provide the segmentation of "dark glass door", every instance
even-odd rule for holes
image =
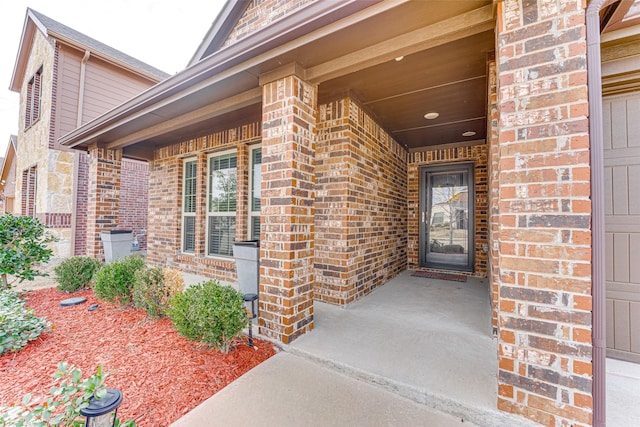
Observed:
[[[473,271],[474,203],[473,164],[466,164],[428,167],[422,168],[421,181],[421,251],[420,255],[421,266],[426,267],[466,271]]]

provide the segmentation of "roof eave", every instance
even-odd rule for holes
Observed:
[[[54,31],[49,31],[48,34],[53,38],[67,45],[84,52],[88,50],[93,57],[97,57],[103,60],[147,79],[154,81],[156,83],[166,79],[166,77],[157,75],[146,71],[140,68],[135,67],[127,63],[120,61],[113,57],[91,48]]]
[[[63,136],[59,140],[60,144],[72,148],[85,147],[96,141],[101,134],[118,126],[118,122],[128,118],[132,114],[158,105],[167,98],[178,93],[188,94],[188,89],[191,85],[202,82],[225,71],[247,62],[273,50],[274,46],[286,43],[285,39],[304,26],[307,32],[313,32],[311,18],[315,18],[319,23],[324,21],[327,16],[333,13],[343,13],[348,16],[358,9],[369,7],[381,1],[360,2],[359,0],[334,0],[312,3],[306,8],[301,9],[279,22],[212,54],[175,75],[161,82],[135,97]],[[235,71],[239,73],[245,69]],[[264,61],[266,57],[260,57]]]
[[[40,30],[47,37],[47,29],[37,18],[32,12],[30,8],[27,8],[22,32],[19,44],[19,46],[9,87],[10,90],[16,92],[20,92],[23,81],[29,54],[34,37],[36,28]]]
[[[10,140],[5,153],[0,169],[0,181],[6,178],[8,174],[8,170],[6,170],[8,164],[9,165],[15,161],[16,149],[17,136],[11,134]],[[3,187],[4,189],[4,185],[0,185]]]

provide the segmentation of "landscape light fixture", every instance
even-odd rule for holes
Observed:
[[[80,410],[81,415],[86,417],[85,427],[114,427],[116,422],[116,415],[118,406],[120,405],[123,397],[122,392],[117,389],[107,389],[107,393],[104,397],[99,399],[94,397],[91,398],[87,407]]]

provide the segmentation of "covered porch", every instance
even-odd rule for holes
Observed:
[[[282,13],[262,14],[263,2],[228,2],[187,69],[61,139],[64,145],[87,149],[91,155],[89,219],[95,226],[88,239],[89,252],[99,257],[98,228],[113,228],[122,156],[150,161],[148,259],[156,265],[167,265],[231,283],[236,280],[236,266],[229,249],[234,241],[260,236],[259,332],[298,351],[339,351],[321,321],[338,326],[351,321],[370,343],[385,344],[360,357],[380,378],[389,373],[375,370],[396,364],[399,383],[407,381],[406,393],[426,396],[437,390],[437,404],[455,413],[468,406],[478,420],[501,409],[546,424],[574,423],[591,424],[593,401],[590,193],[584,15],[580,2],[562,2],[562,8],[547,8],[537,2],[447,1],[419,2],[389,0],[368,2],[352,1],[282,2]],[[436,285],[436,292],[403,273],[409,268],[453,269],[470,277],[466,283]],[[378,291],[383,295],[376,320],[345,318],[366,301],[376,303]],[[401,328],[412,339],[393,349],[395,328]],[[424,311],[411,292],[434,298]],[[385,298],[397,302],[397,312],[383,304]],[[266,23],[251,16],[282,17]],[[547,37],[552,25],[563,37]],[[392,282],[395,276],[408,280],[409,286]],[[353,306],[342,311],[325,303]],[[436,197],[436,188],[452,190]],[[422,364],[424,353],[435,358]]]
[[[259,419],[267,425],[293,426],[302,424],[312,426],[425,425],[506,427],[536,425],[496,410],[498,368],[495,363],[496,342],[487,328],[490,316],[486,279],[471,278],[467,283],[415,277],[408,269],[364,298],[344,308],[320,302],[315,303],[315,330],[285,347],[285,351],[259,366],[205,402],[175,423],[173,427],[194,427],[217,420],[217,425],[246,425]],[[619,427],[640,424],[640,408],[636,403],[640,380],[640,365],[613,359],[607,359],[607,427]]]

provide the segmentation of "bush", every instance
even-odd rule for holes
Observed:
[[[46,246],[56,239],[46,231],[45,226],[36,219],[26,216],[15,216],[9,213],[0,217],[0,275],[3,285],[3,289],[9,289],[8,275],[12,275],[21,281],[25,280],[32,280],[37,276],[45,274],[34,269],[35,264],[49,261],[53,251]]]
[[[169,300],[175,295],[183,291],[184,285],[184,281],[179,271],[166,268],[153,267],[139,270],[135,274],[135,282],[133,286],[133,302],[135,307],[143,309],[152,317],[164,317],[169,306]]]
[[[121,260],[106,264],[97,271],[94,277],[94,290],[95,294],[98,298],[123,305],[130,304],[132,300],[132,290],[135,279],[135,273],[145,267],[145,262],[143,258],[135,256],[129,256]]]
[[[248,325],[248,319],[242,294],[231,287],[221,285],[215,281],[208,281],[190,287],[183,292],[178,294],[171,299],[167,313],[168,317],[172,320],[177,331],[188,339],[205,343],[225,353],[231,349],[234,338],[241,335],[242,329]]]
[[[69,258],[65,260],[54,269],[56,276],[56,281],[60,284],[56,287],[63,292],[74,292],[82,288],[88,287],[89,283],[100,266],[100,262],[94,258],[88,257],[82,257],[78,256]]]
[[[82,379],[82,372],[78,369],[73,369],[65,362],[60,362],[53,376],[55,385],[51,387],[49,395],[40,404],[31,403],[31,393],[24,396],[20,405],[12,406],[0,406],[0,426],[30,427],[34,426],[85,426],[85,421],[79,412],[89,405],[90,399],[94,397],[98,399],[105,397],[107,393],[105,381],[108,374],[102,374],[102,368],[98,366],[97,373],[86,379]],[[116,425],[122,427],[135,427],[135,422],[131,421],[121,422],[116,419]]]
[[[26,307],[24,302],[15,292],[8,290],[0,290],[0,355],[6,353],[19,351],[27,345],[28,341],[35,340],[40,334],[46,330],[49,325],[45,318],[41,318],[34,315],[32,310]]]

